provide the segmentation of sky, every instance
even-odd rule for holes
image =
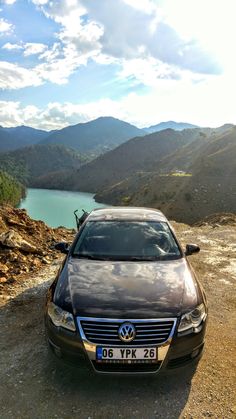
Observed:
[[[235,101],[236,95],[235,75],[236,71],[235,43],[236,39],[236,0],[0,0],[0,125],[7,127],[25,125],[47,130],[58,129],[104,116],[113,116],[142,128],[164,121],[172,120],[206,126],[216,127],[228,123],[236,123]]]

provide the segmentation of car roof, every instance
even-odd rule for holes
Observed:
[[[115,220],[146,221],[156,221],[167,222],[167,219],[161,211],[155,209],[142,207],[108,207],[106,208],[94,209],[89,215],[85,221],[111,220]]]

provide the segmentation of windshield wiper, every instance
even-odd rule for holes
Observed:
[[[73,254],[74,257],[86,259],[93,260],[106,260],[106,258],[95,255],[89,254]]]
[[[113,256],[103,255],[83,254],[75,253],[71,256],[78,258],[92,260],[113,261],[118,261],[123,262],[121,261],[126,261],[149,262],[162,261],[179,259],[182,256],[176,255],[166,255],[146,256],[128,256],[130,257],[122,256]]]

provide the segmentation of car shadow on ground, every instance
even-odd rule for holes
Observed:
[[[25,418],[72,418],[120,418],[179,418],[185,406],[189,396],[194,369],[172,370],[169,374],[143,376],[97,375],[82,363],[75,366],[56,358],[47,345],[44,330],[44,323],[43,312],[46,289],[50,281],[46,281],[45,285],[32,288],[19,295],[3,308],[1,310],[1,317],[5,323],[4,334],[4,344],[0,355],[1,363],[9,364],[9,369],[6,369],[5,380],[0,386],[0,391],[3,395],[2,405],[4,413],[11,412],[13,416],[5,414],[4,418],[19,417],[16,412]],[[13,383],[16,391],[11,391]]]
[[[48,364],[49,370],[45,372],[45,377],[48,384],[50,382],[59,393],[70,394],[74,400],[78,397],[92,407],[92,412],[88,416],[93,417],[95,409],[97,417],[129,417],[140,417],[149,418],[153,417],[164,418],[179,418],[187,402],[191,387],[191,381],[194,373],[194,369],[178,371],[173,371],[167,374],[143,376],[145,375],[127,376],[115,375],[111,376],[99,375],[82,366],[75,367],[54,358],[49,354]],[[53,378],[50,374],[50,368],[53,368]]]

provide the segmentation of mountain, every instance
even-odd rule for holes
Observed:
[[[88,163],[76,170],[58,175],[56,179],[51,180],[50,187],[86,191],[96,193],[95,199],[99,202],[115,205],[128,205],[147,206],[159,208],[170,218],[183,222],[193,223],[206,216],[218,212],[236,212],[236,164],[236,127],[227,125],[214,129],[188,129],[181,131],[177,131],[170,129],[150,134],[141,138],[134,138]],[[46,186],[47,176],[43,179]]]
[[[117,146],[131,138],[144,135],[146,132],[130,124],[111,117],[100,117],[98,119],[84,123],[80,123],[76,125],[67,127],[53,133],[43,140],[42,139],[41,144],[60,144],[77,150],[83,153],[93,153],[95,156],[105,152]]]
[[[49,175],[52,177],[56,178],[58,170],[63,173],[68,170],[76,169],[77,168],[86,161],[86,158],[75,151],[59,145],[38,145],[31,146],[5,153],[0,153],[0,169],[3,170],[13,176],[18,180],[26,185],[33,186],[39,177]]]
[[[169,129],[164,131],[147,135],[140,138],[134,138],[126,142],[114,149],[98,157],[63,179],[64,189],[78,190],[82,191],[97,192],[117,183],[134,174],[138,177],[147,172],[150,173],[157,170],[161,162],[165,157],[174,153],[181,149],[186,145],[192,143],[199,135],[199,130],[196,129],[192,130],[176,131]],[[58,188],[58,184],[55,184],[54,188]]]
[[[146,134],[146,132],[130,124],[111,117],[102,117],[88,122],[66,127],[60,130],[55,130],[48,132],[25,126],[12,127],[10,128],[0,127],[0,152],[10,151],[22,148],[27,146],[39,144],[46,145],[63,145],[68,148],[72,148],[81,152],[82,153],[90,154],[90,159],[96,157],[100,154],[112,149],[131,138],[144,135]]]
[[[6,128],[0,126],[0,152],[10,151],[32,145],[41,144],[54,144],[61,145],[78,150],[82,153],[90,154],[90,158],[95,158],[99,155],[111,150],[130,139],[136,137],[144,136],[148,133],[156,132],[170,128],[176,130],[183,130],[187,128],[195,128],[195,125],[184,123],[178,123],[173,121],[165,122],[146,128],[140,129],[130,124],[112,117],[102,117],[85,123],[80,123],[73,126],[69,126],[59,130],[54,130],[49,132],[26,126],[22,126]]]
[[[17,181],[8,174],[3,171],[0,170],[0,205],[5,204],[17,205],[20,201],[20,200],[25,194],[25,188]]]
[[[36,144],[42,140],[50,134],[46,131],[35,129],[30,127],[24,126],[19,126],[17,127],[12,127],[8,128],[0,127],[0,152],[3,152],[18,149],[27,146]]]
[[[115,185],[109,185],[94,197],[99,201],[115,205],[142,205],[160,208],[170,218],[191,224],[210,214],[222,212],[229,212],[236,213],[236,141],[236,127],[230,128],[226,127],[225,131],[219,129],[218,133],[214,133],[206,139],[200,138],[162,160],[158,170],[148,173],[143,173],[138,179],[136,174],[127,177]],[[184,155],[186,156],[187,164],[181,165]],[[192,146],[193,152],[189,153]]]
[[[16,143],[14,137],[2,127],[0,125],[0,152],[2,152],[14,149],[16,147]]]
[[[195,125],[188,123],[179,122],[171,121],[166,121],[168,122],[163,122],[159,123],[159,124],[144,128],[145,131],[149,133],[151,133],[161,131],[167,129],[171,129],[179,131],[186,129],[199,128],[197,125]]]

